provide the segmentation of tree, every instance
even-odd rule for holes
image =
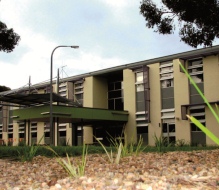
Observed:
[[[155,31],[161,34],[172,34],[176,29],[176,25],[178,22],[179,31],[179,35],[182,41],[191,46],[196,48],[198,45],[211,46],[215,38],[219,38],[219,0],[161,0],[161,6],[159,7],[151,0],[142,0],[140,7],[140,12],[146,20],[146,27],[151,28],[156,28]]]
[[[0,85],[0,92],[11,90],[9,87],[3,86]]]
[[[12,52],[16,45],[18,45],[19,39],[20,41],[20,36],[14,32],[14,30],[12,28],[10,29],[7,28],[7,25],[0,21],[0,51],[7,52],[7,53]]]

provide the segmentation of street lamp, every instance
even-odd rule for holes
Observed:
[[[52,108],[53,100],[53,90],[52,86],[53,74],[53,55],[56,49],[63,47],[68,47],[73,48],[75,49],[80,47],[78,46],[69,46],[61,45],[56,47],[55,47],[52,52],[51,55],[51,60],[50,75],[50,145],[55,145],[54,136],[53,120],[53,106]]]

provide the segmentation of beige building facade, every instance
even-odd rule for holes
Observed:
[[[109,137],[118,138],[122,137],[126,143],[137,142],[141,136],[145,144],[153,146],[155,145],[154,137],[165,137],[169,143],[174,143],[178,141],[183,141],[192,145],[212,145],[215,143],[209,138],[197,127],[187,119],[186,114],[191,115],[195,117],[219,138],[219,125],[206,105],[185,74],[180,67],[180,63],[184,66],[202,92],[216,111],[215,104],[219,104],[219,92],[218,88],[219,74],[219,45],[214,47],[195,50],[139,62],[133,63],[80,75],[61,79],[58,85],[54,80],[53,91],[63,97],[73,101],[84,108],[110,110],[122,111],[124,110],[128,111],[128,121],[124,123],[112,123],[102,120],[97,120],[87,123],[81,117],[81,122],[60,122],[59,117],[55,118],[55,123],[54,127],[55,135],[55,145],[81,145],[84,141],[87,145],[96,143],[94,136],[107,145]],[[13,114],[13,109],[22,109],[6,102],[2,101],[0,109],[0,139],[6,143],[16,145],[24,140],[29,144],[39,143],[40,139],[42,144],[49,144],[51,135],[48,121],[43,122],[38,120],[17,120]],[[46,94],[50,92],[48,83],[34,85],[31,89],[23,89],[18,92],[15,90],[1,93],[1,96],[18,93],[31,94]]]

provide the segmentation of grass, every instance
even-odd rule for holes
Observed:
[[[170,147],[174,144],[171,143],[168,143],[168,141],[167,137],[163,137],[161,133],[160,137],[157,137],[155,133],[153,137],[155,142],[155,146],[157,149],[159,153],[164,152],[164,147]]]
[[[18,156],[19,160],[23,161],[21,162],[28,161],[32,161],[33,159],[36,155],[36,153],[39,147],[39,145],[42,140],[44,136],[42,136],[37,145],[33,145],[33,143],[31,146],[23,145],[21,149],[16,151],[18,152]]]
[[[107,135],[109,135],[109,139],[108,139],[111,145],[111,149],[108,151],[106,147],[100,140],[95,137],[94,137],[101,146],[105,152],[107,156],[110,163],[114,163],[119,164],[120,159],[123,157],[133,155],[138,156],[141,151],[142,153],[145,148],[146,150],[146,145],[144,148],[142,147],[143,143],[143,139],[140,135],[140,138],[136,145],[134,142],[129,143],[123,142],[123,138],[122,137],[114,138],[109,134]],[[116,150],[115,156],[113,153],[113,149]]]
[[[98,138],[94,137],[98,142],[101,146],[105,152],[107,156],[110,163],[114,163],[119,164],[119,163],[121,156],[123,146],[122,142],[120,142],[118,147],[116,147],[117,151],[115,159],[114,156],[112,148],[111,148],[109,152],[106,147],[106,146],[103,145],[103,144]]]
[[[109,141],[111,145],[112,146],[118,151],[120,147],[120,144],[122,144],[121,157],[129,156],[130,155],[134,155],[136,156],[143,151],[146,147],[147,146],[143,147],[143,139],[141,135],[137,143],[133,143],[133,140],[132,142],[128,144],[125,140],[125,142],[123,142],[123,138],[122,137],[114,138],[109,134],[108,134],[110,138],[109,137]]]
[[[83,145],[82,156],[81,161],[77,163],[73,163],[70,158],[68,154],[69,153],[66,153],[67,161],[63,158],[60,157],[54,149],[49,146],[46,146],[45,148],[51,151],[57,158],[57,162],[62,166],[64,170],[68,173],[69,177],[79,177],[84,175],[85,174],[85,170],[87,155],[88,146],[86,146],[85,144]]]

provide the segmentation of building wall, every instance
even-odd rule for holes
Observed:
[[[150,91],[150,115],[151,121],[149,124],[148,133],[149,145],[155,145],[154,138],[155,133],[157,137],[160,137],[161,133],[161,95],[160,80],[159,67],[159,63],[156,63],[152,65],[149,65],[149,73]]]
[[[84,107],[100,108],[104,108],[107,109],[108,105],[107,100],[108,84],[106,79],[101,77],[97,77],[91,76],[93,77],[88,77],[85,79],[84,86]],[[84,143],[88,144],[92,144],[93,142],[93,130],[92,126],[85,126],[83,127],[84,139]]]
[[[187,142],[190,142],[191,138],[190,132],[191,132],[190,128],[190,124],[188,120],[182,120],[181,115],[181,105],[189,104],[189,94],[188,79],[186,75],[184,73],[180,72],[180,67],[179,63],[184,61],[178,59],[173,61],[174,77],[174,93],[175,99],[174,97],[175,103],[175,116],[176,136],[176,140],[180,140],[183,139]]]
[[[128,121],[125,127],[125,135],[127,142],[128,143],[137,141],[136,122],[136,116],[135,118],[136,108],[135,110],[136,103],[135,98],[136,100],[135,85],[135,74],[132,70],[128,69],[124,69],[126,70],[123,70],[123,84],[124,106],[124,110],[128,110],[129,112],[129,116]]]
[[[107,81],[105,78],[101,77],[95,77],[91,76],[86,78],[84,84],[84,107],[103,108],[107,109],[108,106],[107,99],[108,86]]]
[[[93,77],[93,107],[96,108],[103,108],[107,109],[108,105],[107,97],[108,89],[108,84],[106,79],[102,77]]]
[[[83,106],[86,107],[93,107],[93,76],[85,78],[84,85],[84,95]]]
[[[204,80],[204,94],[208,101],[211,102],[218,101],[219,99],[218,80],[219,82],[219,58],[217,54],[217,56],[213,55],[214,56],[209,56],[203,59]],[[212,132],[219,138],[219,125],[208,107],[206,106],[205,112],[206,116],[206,127]],[[206,143],[210,145],[210,144],[214,144],[214,143],[208,136],[206,139]],[[215,110],[215,105],[212,104],[212,106],[216,112],[217,113],[216,108]]]

